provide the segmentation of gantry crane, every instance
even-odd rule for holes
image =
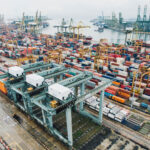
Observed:
[[[89,26],[85,26],[81,24],[84,24],[80,21],[78,25],[76,26],[72,26],[73,34],[73,38],[75,38],[75,31],[77,28],[77,40],[79,40],[80,29],[89,28],[91,27]]]
[[[90,118],[95,122],[100,125],[102,122],[103,114],[102,112],[104,96],[104,90],[113,83],[112,81],[98,77],[87,71],[86,72],[82,72],[71,68],[69,69],[61,65],[52,63],[45,65],[49,70],[43,70],[44,68],[41,66],[35,69],[41,70],[40,72],[28,75],[25,75],[26,72],[34,70],[35,67],[31,69],[32,64],[27,66],[22,66],[29,69],[25,70],[20,67],[16,69],[19,70],[19,74],[9,73],[9,72],[1,76],[0,75],[0,79],[6,78],[7,76],[8,80],[6,83],[7,87],[9,87],[10,96],[15,105],[25,112],[34,119],[51,133],[56,136],[65,143],[72,147],[73,146],[72,111],[72,107],[74,107],[76,111],[82,115]],[[94,115],[85,109],[84,105],[84,101],[94,95],[101,91],[99,99],[98,107],[99,105],[98,112],[98,116],[94,116]],[[56,127],[54,123],[55,116],[59,115],[60,112],[65,113],[66,117],[64,117],[66,121],[66,135],[62,134],[62,132]],[[103,81],[102,86],[101,84],[97,86],[93,89],[89,91],[86,90],[86,83],[93,78]],[[63,80],[64,74],[71,71],[76,75]],[[58,106],[54,107],[50,104],[55,101],[54,100],[58,102]],[[48,79],[53,79],[54,82],[49,84],[45,81]],[[76,91],[80,90],[80,93],[76,92]],[[13,82],[11,79],[13,75]]]
[[[64,32],[64,28],[66,33],[67,29],[68,28],[70,27],[66,25],[66,22],[64,18],[63,18],[61,22],[61,25],[56,25],[53,27],[58,29],[57,30],[58,34],[60,31],[63,35]],[[60,29],[60,30],[59,31],[59,29]]]
[[[143,77],[146,75],[148,75],[147,84],[149,83],[150,77],[150,68],[144,68],[146,67],[143,68],[139,67],[138,71],[134,71],[133,73],[133,77],[131,91],[131,95],[133,91],[134,92],[135,92],[139,94],[140,94],[141,86]],[[135,83],[135,81],[139,81],[139,87],[138,85],[137,90],[134,89]]]

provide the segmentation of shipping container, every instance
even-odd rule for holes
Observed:
[[[116,101],[121,103],[125,103],[125,99],[122,98],[117,96],[112,96],[112,99]]]
[[[140,104],[141,107],[147,109],[148,108],[148,104],[147,104],[143,102]]]

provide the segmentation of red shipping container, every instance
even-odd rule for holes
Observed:
[[[144,94],[150,96],[150,88],[146,88],[144,91]]]
[[[114,86],[110,86],[106,89],[109,89],[117,92],[119,89],[119,87]]]
[[[106,89],[105,92],[115,95],[116,95],[117,92],[109,89]]]
[[[102,77],[102,74],[97,73],[93,73],[95,76]]]
[[[127,85],[123,85],[123,83],[120,87],[124,89],[126,86]]]
[[[130,91],[128,91],[124,89],[120,88],[119,91],[125,93],[130,94]]]
[[[94,87],[90,86],[86,86],[86,88],[90,89],[94,89]]]
[[[113,70],[114,72],[118,72],[118,70]]]
[[[70,66],[71,68],[71,65],[65,64],[65,67],[69,68]]]
[[[94,79],[89,80],[97,84],[95,85],[98,85],[98,80]]]
[[[117,75],[115,76],[120,77],[126,79],[128,77],[121,75]]]
[[[120,65],[116,63],[111,63],[111,65],[118,66]]]

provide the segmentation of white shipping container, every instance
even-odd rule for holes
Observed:
[[[125,85],[129,85],[129,82],[125,81],[124,82]]]
[[[49,86],[48,89],[48,94],[49,94],[61,100],[63,100],[67,99],[70,94],[73,94],[73,91],[72,91],[68,88],[57,83],[54,84]]]
[[[69,59],[65,59],[66,62],[71,62],[71,60]]]
[[[142,88],[146,88],[146,83],[141,82],[143,83],[138,82],[140,81],[135,81],[135,84],[138,85],[138,88],[141,83],[141,88],[144,87]]]
[[[128,51],[133,52],[135,51],[134,48],[132,48],[128,47]]]
[[[119,75],[126,76],[127,78],[128,74],[128,73],[124,71],[120,71],[119,69],[118,73]]]
[[[145,51],[145,47],[141,47],[141,53],[144,53]]]
[[[123,119],[117,118],[115,116],[115,120],[121,123]]]
[[[115,115],[110,113],[108,113],[108,117],[112,119],[116,118],[115,117]]]
[[[129,69],[133,72],[138,70],[137,69],[133,68]]]
[[[91,101],[95,101],[91,98],[89,98],[85,100],[87,104],[91,104],[93,102]]]
[[[54,83],[54,79],[46,79],[45,81],[48,85],[52,85]]]
[[[141,98],[148,100],[150,99],[150,96],[143,94],[142,94]]]
[[[125,115],[126,116],[128,116],[130,113],[130,111],[126,109],[123,109],[119,112]]]
[[[111,65],[111,69],[115,69],[119,67],[117,66]]]
[[[138,63],[134,63],[132,64],[131,65],[131,66],[137,69],[139,68],[139,64]]]
[[[16,77],[21,76],[23,74],[24,70],[23,68],[16,66],[12,66],[14,67],[9,67],[8,71],[9,73],[10,74]]]
[[[127,80],[126,79],[121,77],[116,76],[118,77],[115,78],[122,80],[123,82]]]
[[[42,76],[35,74],[28,74],[30,75],[26,75],[26,82],[30,84],[31,85],[35,86],[36,87],[41,86],[43,84],[44,78]]]
[[[125,71],[127,71],[127,68],[129,67],[122,65],[121,68]]]
[[[129,100],[134,102],[135,101],[138,99],[135,97],[130,97]]]
[[[134,103],[133,101],[133,105],[139,107],[140,107],[140,103],[135,101]]]
[[[118,64],[120,64],[124,63],[125,59],[123,58],[118,58],[120,57],[116,58]]]
[[[104,115],[108,115],[108,114],[110,110],[109,108],[105,107],[103,109],[103,113]]]
[[[74,61],[76,64],[77,60],[78,59],[73,59],[73,63]]]
[[[95,109],[96,107],[99,102],[95,100],[93,100],[90,104],[90,106],[94,107]]]
[[[110,103],[106,106],[111,109],[116,106],[115,105],[115,104]]]
[[[114,107],[110,110],[110,113],[114,114],[114,115],[118,113],[119,111],[120,113],[120,108],[116,106]]]
[[[103,70],[106,71],[108,71],[108,67],[104,66],[103,65]]]

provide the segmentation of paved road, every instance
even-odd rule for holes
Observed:
[[[8,144],[13,150],[44,150],[44,148],[39,144],[31,137],[29,133],[27,133],[24,129],[19,126],[17,122],[12,119],[3,109],[0,104],[0,134],[1,136]],[[1,96],[0,99],[1,101]]]

